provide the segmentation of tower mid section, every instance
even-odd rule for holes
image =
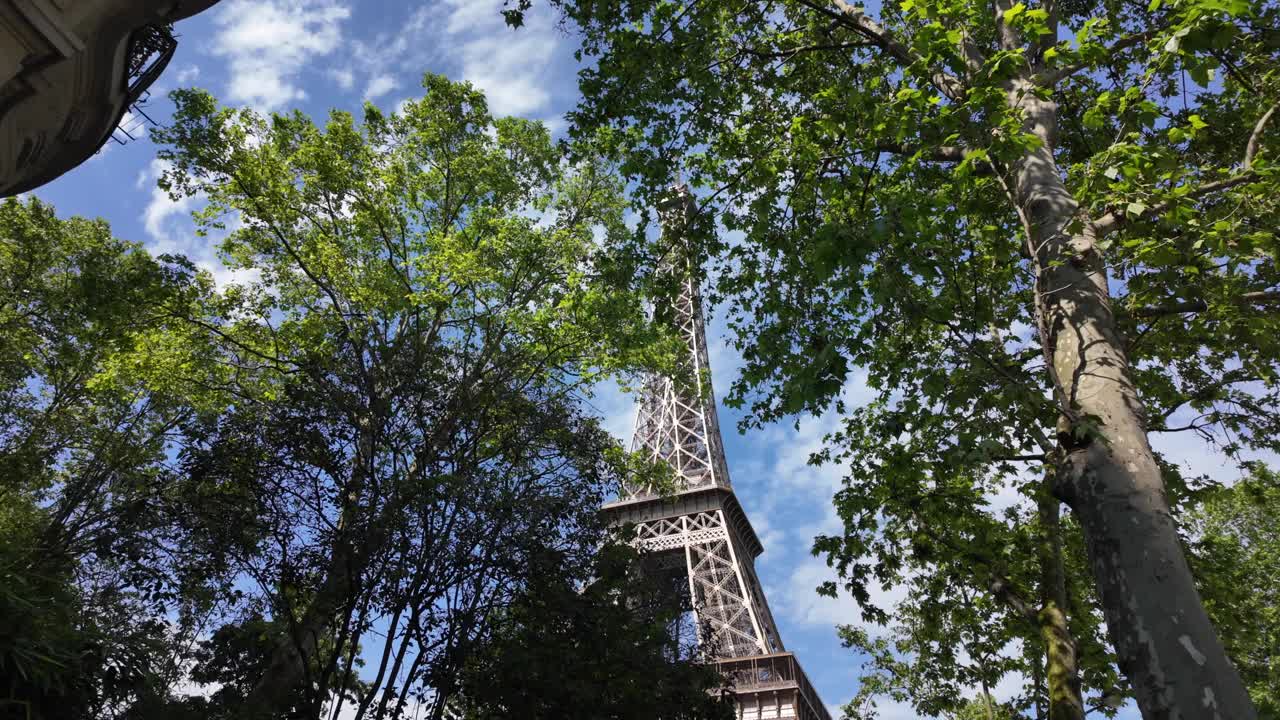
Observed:
[[[671,466],[676,486],[661,494],[645,487],[627,488],[620,499],[602,508],[613,523],[634,525],[636,544],[646,552],[653,570],[686,575],[700,644],[733,685],[738,717],[744,720],[786,719],[831,720],[826,709],[792,653],[786,652],[755,570],[755,559],[764,550],[730,483],[710,379],[705,329],[699,289],[701,272],[686,253],[666,266],[679,282],[677,297],[657,316],[670,318],[685,345],[676,377],[649,376],[641,391],[632,449]],[[664,234],[681,250],[681,236],[692,214],[693,199],[685,187],[676,187],[671,198],[659,208]]]

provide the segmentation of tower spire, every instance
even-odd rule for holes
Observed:
[[[687,575],[689,593],[699,629],[699,641],[733,683],[739,718],[794,718],[808,720],[831,720],[828,713],[791,652],[785,650],[755,570],[754,559],[764,550],[730,483],[711,381],[700,289],[702,274],[684,240],[695,205],[687,186],[677,185],[658,209],[663,231],[673,249],[661,271],[674,273],[678,291],[659,317],[669,317],[685,346],[678,363],[679,378],[657,375],[647,378],[641,390],[632,449],[671,466],[676,475],[675,493],[660,496],[647,487],[628,488],[621,499],[603,507],[614,523],[634,523],[639,548],[658,557],[653,567]]]
[[[672,250],[660,270],[675,275],[678,291],[669,309],[671,321],[684,346],[677,363],[678,378],[658,375],[649,378],[644,385],[640,396],[632,450],[669,464],[676,472],[677,490],[730,486],[713,391],[710,384],[709,359],[700,292],[701,273],[696,267],[682,235],[695,209],[694,199],[685,186],[676,185],[667,200],[658,207],[664,234],[670,239]],[[647,493],[648,489],[634,488],[632,497]]]

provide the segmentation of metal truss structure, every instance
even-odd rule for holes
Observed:
[[[684,252],[685,256],[667,264],[667,272],[678,272],[679,293],[668,311],[686,349],[676,377],[654,376],[647,379],[641,391],[632,449],[668,464],[675,471],[675,491],[661,494],[648,487],[628,487],[621,498],[603,508],[614,523],[634,525],[636,543],[654,559],[654,566],[685,574],[699,632],[698,640],[733,685],[739,718],[746,720],[783,719],[830,720],[830,716],[793,655],[785,650],[753,564],[763,547],[735,495],[729,477],[710,379],[705,329],[699,289],[700,275]],[[679,234],[691,216],[694,200],[685,187],[675,187],[672,197],[659,208],[664,231],[679,249]]]

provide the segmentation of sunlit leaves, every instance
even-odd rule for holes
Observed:
[[[1264,149],[1243,179],[1240,159],[1254,125],[1278,96],[1276,64],[1268,29],[1277,23],[1276,9],[1234,0],[1152,2],[1150,10],[1106,2],[982,4],[957,0],[908,0],[883,7],[875,20],[888,30],[879,37],[820,2],[697,3],[672,16],[666,4],[639,0],[555,1],[582,28],[584,53],[597,63],[584,71],[573,131],[580,141],[621,157],[642,210],[677,176],[701,189],[707,224],[699,248],[718,259],[716,289],[746,365],[728,401],[749,409],[749,424],[780,420],[798,412],[833,412],[844,420],[815,459],[845,464],[849,483],[836,499],[844,533],[818,542],[856,598],[864,601],[871,579],[900,579],[914,528],[950,529],[952,518],[990,518],[981,503],[993,492],[1028,497],[1033,486],[1016,479],[1058,443],[1057,415],[1031,299],[1035,267],[1021,251],[1041,209],[1016,200],[1019,167],[1051,157],[1065,183],[1066,230],[1083,234],[1100,217],[1119,229],[1096,243],[1143,396],[1163,413],[1214,397],[1245,403],[1245,393],[1259,393],[1258,412],[1216,412],[1215,438],[1249,427],[1250,444],[1267,447],[1279,406],[1272,386],[1246,388],[1235,379],[1273,377],[1274,314],[1230,299],[1276,288],[1273,235],[1275,126],[1262,132]],[[1189,316],[1137,314],[1203,297],[1209,308]],[[988,532],[954,541],[994,552],[1013,540]],[[1095,652],[1085,675],[1105,692],[1104,653]],[[1014,536],[1035,524],[1017,514],[999,519]],[[712,223],[734,234],[726,241],[712,237]],[[1082,417],[1078,430],[1088,439],[1092,421]],[[1051,267],[1092,259],[1059,257]],[[1173,378],[1159,378],[1162,367],[1176,367]],[[1237,361],[1251,372],[1230,374]]]

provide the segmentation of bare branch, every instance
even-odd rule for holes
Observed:
[[[1260,146],[1262,135],[1268,122],[1280,107],[1279,101],[1268,109],[1261,117],[1256,124],[1247,143],[1246,150],[1243,161],[1243,165],[1245,169],[1251,169],[1252,165]]]

